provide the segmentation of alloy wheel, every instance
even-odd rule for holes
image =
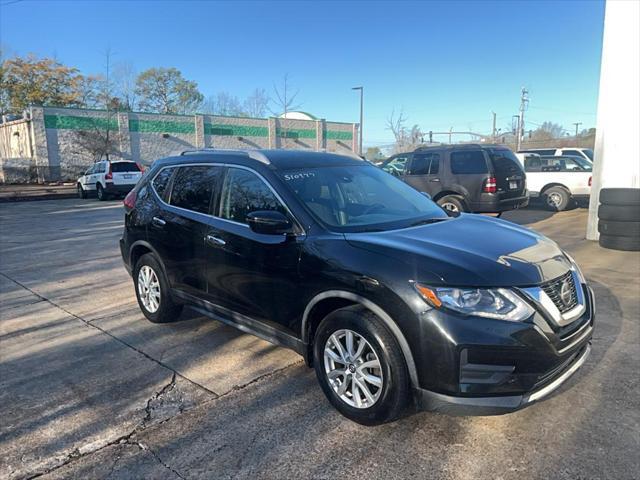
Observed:
[[[458,213],[459,211],[458,207],[454,204],[450,202],[446,202],[441,205],[441,207],[446,210],[453,212]]]
[[[160,284],[157,276],[154,270],[147,265],[143,265],[138,272],[138,294],[146,310],[151,313],[155,313],[158,309],[160,305],[161,294],[160,291]]]
[[[553,192],[547,196],[547,202],[551,207],[558,208],[562,203],[563,199],[561,194],[556,192]]]
[[[329,385],[340,399],[350,406],[361,409],[368,408],[375,404],[381,395],[384,383],[380,358],[371,345],[366,339],[354,331],[346,329],[342,329],[335,332],[327,339],[324,349],[324,365]]]

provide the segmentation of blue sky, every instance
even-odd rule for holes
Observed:
[[[393,139],[384,122],[393,109],[403,111],[408,124],[418,124],[424,131],[465,130],[490,133],[492,109],[497,113],[498,127],[507,128],[518,108],[520,88],[525,85],[530,91],[527,129],[551,119],[571,131],[573,122],[582,122],[581,129],[595,126],[604,8],[602,1],[532,2],[517,1],[403,2],[269,2],[139,1],[135,2],[0,0],[0,43],[6,53],[55,55],[61,62],[78,67],[84,74],[102,72],[106,48],[113,50],[113,62],[131,62],[139,72],[153,66],[176,66],[186,77],[196,81],[205,96],[224,90],[243,98],[258,86],[270,91],[286,72],[297,89],[303,110],[334,121],[358,121],[359,110],[358,95],[349,88],[356,85],[365,85],[365,145],[384,143]]]

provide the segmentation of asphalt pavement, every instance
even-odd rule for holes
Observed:
[[[392,479],[396,478],[477,479],[553,478],[558,479],[638,478],[640,443],[640,254],[603,249],[584,239],[586,209],[553,214],[532,208],[502,216],[552,237],[577,260],[596,292],[598,315],[591,356],[581,370],[548,399],[516,413],[494,417],[456,417],[424,412],[378,427],[362,427],[343,418],[326,401],[311,370],[305,367],[300,356],[187,310],[177,323],[157,325],[146,322],[136,303],[131,279],[123,268],[118,249],[123,217],[121,202],[71,199],[0,204],[0,478],[145,478]]]

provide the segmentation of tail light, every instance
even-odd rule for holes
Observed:
[[[486,193],[496,193],[497,191],[497,185],[496,178],[494,177],[490,177],[485,180],[483,188],[483,192]]]
[[[592,176],[590,176],[588,182],[588,186],[591,187],[592,185]]]
[[[105,180],[111,180],[113,179],[113,175],[111,165],[111,163],[109,163],[109,169],[105,176]]]
[[[135,206],[137,195],[135,190],[131,190],[126,196],[123,202],[124,206],[128,209],[133,209]]]

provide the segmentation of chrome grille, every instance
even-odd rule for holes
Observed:
[[[567,273],[540,286],[562,314],[574,308],[577,304],[577,295],[575,282],[571,271],[568,271]]]

